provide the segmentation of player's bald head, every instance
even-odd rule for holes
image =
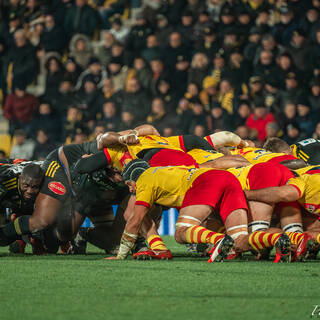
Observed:
[[[40,165],[31,163],[25,166],[22,171],[21,174],[22,177],[27,177],[38,180],[42,180],[44,176],[44,173]]]

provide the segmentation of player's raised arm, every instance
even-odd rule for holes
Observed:
[[[286,186],[275,187],[271,187],[262,189],[252,190],[245,190],[245,194],[247,198],[247,200],[257,201],[267,203],[291,202],[294,201],[298,200],[301,196],[299,189],[298,190],[295,186],[289,185],[284,185]]]

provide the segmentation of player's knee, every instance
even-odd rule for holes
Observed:
[[[45,217],[35,216],[36,217],[32,216],[31,217],[29,220],[29,222],[30,232],[34,232],[42,230],[46,228],[49,224]]]

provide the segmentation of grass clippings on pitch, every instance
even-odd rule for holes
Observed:
[[[271,262],[237,261],[209,264],[205,259],[187,254],[184,246],[176,244],[171,237],[166,237],[166,242],[173,252],[175,258],[171,261],[104,261],[105,254],[100,250],[90,246],[88,255],[78,256],[49,255],[45,256],[19,255],[9,255],[7,248],[0,248],[0,320],[35,320],[39,319],[54,320],[71,320],[120,319],[133,320],[194,319],[198,320],[207,319],[309,319],[318,317],[311,315],[315,305],[320,305],[319,287],[320,283],[320,260],[302,263],[282,264],[275,264]]]

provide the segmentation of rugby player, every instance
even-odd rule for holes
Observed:
[[[272,152],[280,152],[285,153],[289,155],[292,155],[305,161],[309,165],[320,165],[320,141],[316,139],[311,138],[300,141],[290,146],[283,140],[274,137],[267,140],[264,146],[265,149]]]
[[[134,212],[128,220],[122,237],[118,255],[107,259],[125,259],[134,245],[138,235],[143,219],[148,212],[150,207],[155,203],[169,207],[179,208],[179,215],[176,226],[175,238],[178,243],[211,243],[215,245],[208,262],[218,261],[226,257],[229,251],[233,246],[240,251],[247,251],[250,247],[251,240],[255,237],[255,232],[248,236],[247,223],[247,204],[240,184],[234,176],[226,171],[182,166],[158,167],[150,167],[148,163],[139,159],[130,162],[126,167],[123,174],[124,179],[132,192],[136,192],[136,199]],[[277,249],[277,262],[289,254],[290,241],[286,235],[280,233],[274,234],[265,233],[255,241],[259,243],[268,238],[271,245],[275,245]],[[213,209],[218,211],[226,227],[227,235],[221,234],[209,230],[199,225],[209,216]]]
[[[21,159],[7,159],[0,167],[0,210],[2,214],[11,213],[10,219],[14,222],[17,217],[24,216],[29,216],[33,213],[35,200],[40,190],[41,184],[43,180],[44,173],[40,166],[41,162],[24,161]],[[42,253],[45,249],[41,246],[41,242],[37,238],[38,235],[34,235],[34,238],[24,239],[25,240],[32,243],[34,253],[38,254]],[[10,252],[16,252],[23,253],[26,245],[26,242],[22,240],[18,240],[10,248]],[[8,245],[9,243],[1,241],[1,245]],[[54,251],[56,249],[48,248],[50,249]]]
[[[93,184],[98,184],[94,176],[80,175],[72,168],[81,156],[97,152],[96,141],[80,144],[70,145],[61,147],[55,150],[48,155],[43,164],[44,176],[44,180],[38,195],[35,201],[35,208],[31,216],[24,216],[18,217],[15,221],[8,224],[0,229],[0,240],[2,245],[6,245],[16,240],[22,235],[26,235],[47,228],[55,223],[57,230],[56,235],[60,241],[66,241],[72,239],[79,229],[86,216],[90,216],[92,212],[96,212],[97,206],[104,209],[97,212],[100,223],[109,222],[113,216],[110,202],[120,203],[117,197],[121,196],[121,201],[125,201],[126,196],[128,199],[128,188],[122,186],[121,191],[115,189],[112,196],[110,196],[110,189],[118,187],[111,183],[123,180],[121,176],[113,173],[111,178],[115,181],[110,181],[103,175],[103,181],[98,188],[93,189]],[[113,242],[114,233],[109,230],[104,234],[105,242]],[[121,235],[122,229],[116,233]],[[104,188],[106,183],[109,188]],[[120,211],[123,207],[119,206]]]

